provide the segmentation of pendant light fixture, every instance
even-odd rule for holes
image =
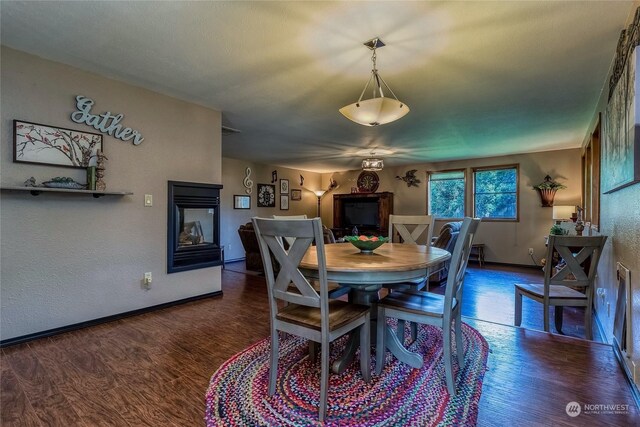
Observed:
[[[339,110],[346,118],[364,126],[376,126],[392,122],[399,119],[408,113],[410,110],[408,106],[400,101],[378,72],[376,65],[376,49],[386,45],[377,37],[363,44],[373,51],[371,60],[373,64],[371,75],[360,96],[357,102],[346,106]],[[373,80],[373,97],[370,99],[362,100],[365,92]],[[383,85],[393,97],[393,98],[386,97],[383,89]]]
[[[375,157],[375,153],[373,150],[371,153],[371,157],[365,158],[362,162],[362,170],[367,171],[378,171],[382,170],[384,166],[383,159]]]

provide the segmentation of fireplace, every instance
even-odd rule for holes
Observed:
[[[223,185],[172,181],[168,181],[168,189],[167,272],[172,273],[189,270],[221,265],[222,261],[219,232],[220,226],[220,200],[219,193]]]

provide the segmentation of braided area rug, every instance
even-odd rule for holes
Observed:
[[[483,377],[485,372],[489,347],[478,331],[463,323],[464,365],[460,371],[454,355],[454,373],[457,372],[457,395],[452,398],[447,391],[443,358],[443,344],[441,328],[419,324],[418,339],[407,348],[424,355],[424,366],[420,369],[414,369],[400,362],[387,351],[385,367],[380,376],[375,374],[375,353],[371,354],[372,377],[368,384],[361,377],[358,355],[343,374],[330,374],[328,393],[327,414],[324,425],[318,421],[318,404],[320,384],[319,356],[315,364],[309,361],[307,340],[284,333],[280,334],[279,371],[276,392],[272,397],[268,395],[269,354],[270,346],[268,337],[256,343],[225,362],[212,376],[206,395],[206,426],[412,426],[463,426],[476,424]],[[340,356],[346,342],[346,337],[342,337],[331,345],[331,362]],[[408,327],[405,336],[409,338]]]

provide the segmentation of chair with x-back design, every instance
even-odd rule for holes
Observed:
[[[578,306],[585,307],[585,316],[584,323],[586,339],[592,340],[592,313],[593,287],[599,260],[607,237],[603,236],[594,237],[578,236],[561,236],[551,235],[548,240],[547,261],[544,271],[544,284],[515,284],[515,325],[520,326],[522,319],[522,297],[525,296],[543,304],[544,324],[544,330],[549,332],[549,319],[548,312],[549,306],[554,306],[555,327],[558,332],[562,334],[562,307],[567,306]],[[561,268],[553,267],[554,251],[566,264]]]
[[[370,315],[368,306],[353,304],[339,300],[329,300],[324,245],[320,218],[310,219],[281,220],[260,218],[252,218],[265,268],[265,273],[269,297],[271,334],[271,347],[269,377],[269,394],[273,395],[276,389],[279,339],[278,331],[293,334],[321,344],[321,376],[319,410],[319,421],[325,420],[329,379],[329,356],[330,342],[355,329],[360,328],[361,355],[360,360],[362,377],[369,382],[370,334]],[[316,290],[299,269],[299,263],[315,238],[319,278],[319,291]],[[275,258],[280,265],[280,270],[276,278],[272,266],[271,257]],[[283,245],[283,238],[294,238],[292,246],[286,251]],[[279,301],[288,303],[283,307]]]

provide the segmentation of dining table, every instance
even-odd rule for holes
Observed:
[[[418,284],[428,279],[436,267],[450,258],[451,254],[445,250],[425,245],[394,243],[386,243],[370,253],[362,252],[350,243],[324,244],[326,264],[327,280],[349,288],[349,301],[354,303],[368,305],[371,311],[371,319],[372,343],[375,343],[377,320],[377,303],[379,299],[379,292],[386,284],[413,283]],[[412,365],[416,355],[406,350],[395,332],[387,324],[387,347],[399,360]],[[337,373],[343,372],[352,360],[359,346],[358,333],[352,333],[349,337],[344,353],[332,366],[332,372]],[[310,246],[298,266],[302,274],[311,279],[318,279],[317,246]]]

